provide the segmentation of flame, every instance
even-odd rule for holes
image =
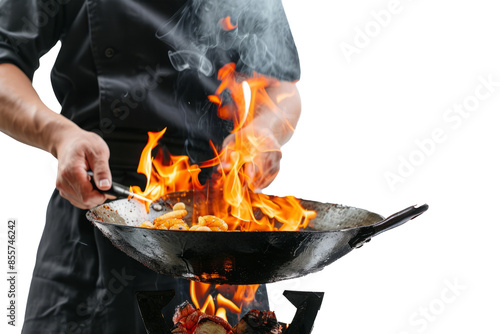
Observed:
[[[241,312],[241,308],[239,307],[233,302],[229,299],[225,298],[223,295],[219,294],[218,294],[216,299],[217,301],[217,305],[222,306],[221,308],[218,309],[218,313],[220,309],[226,310],[222,307],[224,307],[231,311],[231,312],[239,314]]]
[[[148,132],[149,140],[142,152],[137,172],[146,175],[147,179],[145,190],[143,192],[139,186],[131,186],[130,191],[155,201],[167,194],[172,192],[203,188],[198,179],[198,175],[201,171],[200,167],[196,165],[190,165],[188,156],[179,156],[169,155],[169,159],[167,164],[165,164],[165,159],[163,155],[163,151],[159,150],[153,160],[152,155],[152,151],[158,144],[159,139],[162,137],[166,130],[166,128],[159,132]]]
[[[190,289],[191,299],[194,306],[206,314],[219,316],[227,321],[227,313],[230,312],[239,315],[242,309],[254,300],[256,292],[260,285],[241,285],[235,286],[208,284],[199,282],[191,281]],[[200,307],[202,301],[203,305]]]
[[[291,196],[285,197],[273,197],[256,192],[252,180],[266,177],[273,178],[277,175],[266,175],[262,172],[267,168],[259,157],[264,154],[279,150],[269,137],[252,127],[252,122],[258,113],[258,109],[264,106],[276,113],[281,114],[282,112],[266,92],[266,88],[279,85],[277,79],[266,77],[257,73],[243,81],[239,80],[240,75],[235,71],[235,63],[230,63],[220,69],[218,78],[221,82],[215,93],[207,98],[218,106],[218,117],[231,119],[235,125],[232,132],[233,140],[219,153],[211,142],[215,157],[198,165],[190,165],[188,156],[178,156],[170,155],[167,160],[160,149],[153,159],[153,151],[166,130],[148,133],[149,140],[143,151],[137,171],[147,176],[147,184],[144,192],[137,186],[131,187],[131,191],[154,201],[171,192],[194,190],[210,190],[197,179],[202,168],[220,165],[223,160],[229,168],[221,168],[221,173],[212,177],[212,188],[222,190],[223,201],[212,201],[212,207],[208,209],[216,216],[226,221],[230,230],[285,231],[297,230],[306,227],[310,219],[315,218],[315,212],[306,210],[301,206],[299,200]],[[231,94],[231,101],[222,101],[222,94],[225,90]],[[284,99],[290,94],[286,93],[277,98]],[[291,124],[286,122],[285,126],[293,128]],[[281,119],[286,119],[281,115],[277,115]]]
[[[223,27],[221,28],[227,31],[233,30],[238,26],[231,23],[231,18],[232,17],[228,16],[224,18],[219,20],[219,24]]]

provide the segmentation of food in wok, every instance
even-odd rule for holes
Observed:
[[[138,227],[167,230],[202,231],[228,231],[228,224],[222,219],[213,215],[199,216],[197,223],[190,226],[183,219],[188,213],[185,209],[186,207],[184,203],[179,202],[173,205],[172,211],[166,213],[156,218],[151,223],[148,219]]]

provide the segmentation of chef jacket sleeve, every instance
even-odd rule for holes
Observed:
[[[63,23],[63,14],[66,9],[67,4],[73,0],[2,0],[0,3],[0,63],[11,63],[16,65],[32,80],[35,71],[39,65],[39,58],[51,49],[59,39],[61,30]]]
[[[239,46],[240,59],[237,64],[237,71],[249,73],[253,71],[287,81],[295,81],[300,79],[300,67],[298,54],[281,0],[254,0],[249,2],[249,6],[245,11],[238,19],[238,28],[242,30],[239,34],[244,36]]]

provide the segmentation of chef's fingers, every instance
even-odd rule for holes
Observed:
[[[263,131],[257,140],[248,140],[248,138],[242,135],[242,140],[239,144],[240,148],[250,155],[245,158],[250,158],[252,162],[247,162],[243,165],[245,177],[244,181],[253,191],[258,192],[270,185],[274,180],[278,174],[280,169],[280,162],[282,155],[280,148],[280,144],[273,135]],[[224,153],[221,157],[221,162],[217,169],[219,174],[228,173],[235,167],[241,168],[241,158],[235,150],[234,144],[235,136],[236,135],[232,134],[225,138],[223,145],[226,149]]]
[[[259,192],[268,186],[274,181],[278,174],[280,169],[280,162],[282,155],[280,150],[270,150],[259,155],[254,161],[254,163],[249,163],[245,165],[245,173],[249,178],[248,183],[251,189],[255,192]]]
[[[93,188],[88,178],[85,168],[74,168],[69,170],[67,169],[59,173],[58,179],[56,185],[62,197],[63,197],[69,201],[75,206],[82,209],[88,209],[103,203],[106,199],[106,196]]]
[[[60,195],[67,200],[73,205],[81,209],[90,209],[98,205],[103,203],[106,197],[94,189],[93,194],[89,196],[84,197],[80,196],[76,193],[67,193],[61,190],[59,190]],[[99,199],[104,197],[104,200]]]
[[[89,166],[92,171],[94,175],[94,181],[98,189],[105,191],[110,189],[112,185],[112,181],[111,174],[108,161],[110,153],[108,148],[104,141],[95,143],[90,151],[87,152],[86,156]]]
[[[217,172],[222,175],[222,174],[226,174],[230,172],[230,171],[234,166],[235,161],[233,161],[231,155],[234,151],[233,148],[234,144],[233,139],[234,141],[234,134],[232,134],[225,138],[225,139],[223,143],[224,151],[223,149],[222,153],[219,158],[220,160],[219,164],[217,167]]]
[[[230,146],[230,144],[234,142],[235,138],[235,134],[233,133],[230,134],[225,138],[223,142],[222,147],[226,147]]]
[[[229,173],[234,166],[234,163],[231,162],[227,162],[223,161],[217,166],[217,170],[220,174],[225,173]]]

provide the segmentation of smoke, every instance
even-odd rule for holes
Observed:
[[[212,158],[212,148],[207,144],[210,139],[219,150],[223,141],[233,128],[232,122],[218,118],[216,105],[208,101],[207,96],[213,94],[220,83],[217,79],[218,70],[228,63],[235,63],[237,72],[252,76],[254,72],[290,81],[298,80],[300,73],[298,57],[285,14],[280,0],[191,0],[184,3],[156,32],[156,37],[168,47],[168,59],[175,70],[175,81],[171,87],[175,95],[176,106],[180,112],[175,117],[180,124],[178,129],[185,139],[183,149],[194,164]],[[230,95],[223,102],[231,102]],[[168,131],[174,131],[171,125]]]
[[[183,50],[175,52],[169,51],[168,55],[171,62],[173,66],[176,70],[180,72],[189,69],[197,70],[202,74],[206,76],[211,76],[214,72],[214,68],[212,64],[206,57],[199,53],[194,51],[188,50]]]
[[[236,62],[238,71],[251,75],[253,71],[272,76],[287,79],[291,72],[298,74],[296,67],[298,58],[282,5],[280,0],[258,0],[254,1],[232,0],[194,0],[187,2],[173,15],[171,19],[158,29],[156,35],[159,39],[170,47],[169,58],[172,65],[179,72],[190,70],[196,71],[205,76],[211,76],[221,67],[229,62]],[[226,29],[219,21],[229,16],[233,29]],[[289,78],[293,80],[298,78]]]

